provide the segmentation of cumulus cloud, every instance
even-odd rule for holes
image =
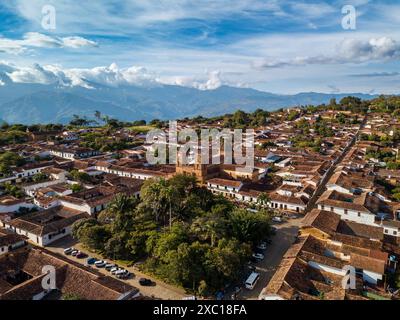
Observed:
[[[32,67],[18,68],[17,67],[11,72],[6,74],[12,81],[16,83],[34,83],[43,84],[62,83],[65,78],[57,74],[45,67],[43,67],[38,64],[34,64]]]
[[[134,67],[120,69],[117,64],[114,63],[107,67],[97,67],[90,69],[72,69],[64,70],[65,75],[71,80],[71,85],[88,87],[88,82],[91,82],[114,87],[128,85],[135,85],[144,86],[155,85],[158,83],[156,74],[147,70],[146,68],[133,66]]]
[[[331,55],[321,55],[311,56],[295,57],[291,59],[265,59],[255,62],[254,66],[258,68],[279,68],[289,66],[300,66],[313,65],[332,64],[361,63],[373,61],[392,61],[400,59],[400,44],[392,38],[386,37],[382,37],[380,38],[372,38],[366,41],[355,39],[347,39],[341,42],[336,48],[336,52]]]
[[[105,66],[88,69],[64,69],[60,66],[56,65],[41,65],[37,64],[27,67],[21,67],[5,62],[0,62],[0,74],[6,74],[14,83],[59,84],[65,86],[79,86],[91,89],[97,84],[113,87],[126,86],[134,85],[135,86],[154,86],[166,84],[182,86],[195,88],[201,90],[214,90],[224,84],[221,78],[221,72],[217,71],[207,72],[207,76],[203,79],[177,76],[175,77],[160,77],[157,73],[150,71],[144,67],[134,66],[127,68],[120,68],[114,63],[109,66]]]
[[[181,76],[162,78],[157,80],[161,83],[168,84],[194,88],[205,91],[206,90],[215,90],[223,85],[244,86],[241,84],[235,84],[227,82],[222,79],[222,74],[218,69],[213,71],[206,71],[206,77],[201,78],[197,77],[197,78],[193,77]]]
[[[60,37],[50,36],[43,34],[35,32],[29,32],[24,34],[23,39],[16,39],[0,38],[0,52],[12,54],[20,54],[26,52],[30,48],[71,48],[75,49],[85,47],[95,47],[99,45],[94,41],[89,40],[82,37],[75,36],[73,37]]]

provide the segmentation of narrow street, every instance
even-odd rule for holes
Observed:
[[[256,300],[261,292],[271,279],[279,265],[283,256],[296,239],[303,218],[301,217],[296,219],[289,219],[286,223],[278,224],[273,224],[277,229],[276,235],[271,239],[272,241],[265,252],[265,259],[261,262],[255,265],[260,276],[260,279],[253,290],[247,290],[244,287],[238,296],[238,299],[251,300]]]

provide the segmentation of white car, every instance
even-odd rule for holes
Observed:
[[[121,268],[115,272],[115,275],[125,274],[124,273],[128,271],[126,270]]]
[[[246,281],[245,284],[246,289],[251,290],[253,290],[257,283],[260,278],[260,274],[255,272],[252,272]]]
[[[110,272],[113,274],[115,274],[115,271],[116,273],[119,269],[119,268],[115,266],[116,267],[111,268]]]
[[[252,257],[253,255],[253,259],[254,258],[258,260],[264,260],[264,255],[260,253],[253,253]]]
[[[67,255],[69,255],[74,251],[76,250],[73,248],[68,248],[64,250],[64,254]]]
[[[95,266],[98,268],[102,268],[106,266],[107,263],[104,261],[100,260],[95,262]]]
[[[272,221],[276,223],[280,223],[283,222],[282,218],[280,217],[274,217],[273,216]]]
[[[127,270],[121,270],[121,272],[117,272],[116,276],[118,277],[116,278],[122,279],[126,279],[130,277],[131,273]]]
[[[112,270],[111,268],[111,273],[112,275],[116,275],[117,273],[118,272],[124,269],[118,268],[113,268]]]
[[[114,267],[118,267],[114,264],[111,263],[107,264],[106,264],[105,268],[107,271],[111,271]]]

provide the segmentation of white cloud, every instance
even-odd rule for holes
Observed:
[[[99,45],[95,42],[81,37],[74,36],[76,37],[66,37],[61,39],[64,47],[74,48],[91,47],[96,47]]]
[[[363,41],[355,39],[348,39],[341,43],[338,50],[339,54],[339,58],[345,61],[348,60],[350,61],[361,62],[373,60],[396,60],[400,58],[400,44],[391,38],[387,37],[383,37],[379,38],[372,38],[368,41]]]
[[[71,48],[75,49],[85,47],[94,47],[98,45],[96,42],[80,37],[60,37],[50,36],[43,34],[35,32],[29,32],[24,34],[23,39],[16,39],[0,38],[0,52],[12,54],[20,54],[26,52],[30,48]]]
[[[0,38],[0,53],[15,54],[20,54],[26,51],[26,48],[25,48],[17,41],[12,40],[4,38]]]
[[[65,75],[71,80],[72,85],[84,86],[88,86],[87,81],[100,84],[114,87],[124,85],[141,85],[139,86],[153,85],[157,84],[157,75],[149,71],[143,67],[138,67],[134,66],[129,68],[121,69],[114,63],[107,67],[97,67],[90,69],[70,69],[64,70]]]
[[[62,12],[62,20],[57,18],[57,29],[72,28],[78,28],[83,25],[90,27],[89,29],[96,29],[102,25],[114,22],[107,27],[121,31],[128,26],[142,26],[162,22],[169,22],[184,19],[219,19],[228,15],[261,10],[267,10],[271,12],[278,12],[282,10],[277,0],[227,0],[204,0],[200,1],[184,0],[148,0],[144,1],[132,0],[121,1],[115,0],[81,1],[78,9],[75,2],[67,0],[57,0],[54,4],[56,12]],[[43,6],[49,4],[49,0],[13,0],[5,5],[13,9],[22,17],[36,24],[41,22],[41,10]],[[76,17],[79,12],[80,24],[76,24]]]
[[[291,4],[291,6],[292,10],[302,17],[314,19],[317,18],[325,17],[328,15],[333,13],[338,12],[338,8],[330,5],[326,3],[308,3],[296,2]]]
[[[29,83],[50,84],[59,82],[62,83],[64,79],[60,75],[53,72],[45,67],[40,66],[39,64],[36,64],[31,67],[20,68],[16,68],[13,72],[7,74],[12,81],[16,83]]]
[[[97,67],[90,69],[64,69],[60,66],[56,65],[48,65],[42,66],[38,64],[28,67],[20,67],[4,62],[0,62],[0,71],[6,74],[13,82],[18,83],[58,84],[66,86],[79,86],[87,88],[93,88],[94,83],[113,87],[134,85],[137,86],[154,86],[166,84],[182,86],[195,88],[201,90],[213,90],[219,88],[222,84],[229,84],[221,79],[221,72],[217,71],[207,72],[207,77],[201,78],[194,78],[182,76],[168,77],[162,77],[156,73],[148,70],[143,67],[134,66],[127,68],[120,68],[114,63],[107,67]]]
[[[221,79],[221,72],[217,70],[213,70],[215,71],[207,72],[207,77],[202,79],[192,77],[184,76],[168,77],[170,78],[159,79],[159,81],[166,84],[182,86],[195,88],[201,90],[214,90],[218,88],[224,84],[229,84]]]
[[[35,32],[29,32],[24,35],[23,40],[14,40],[14,41],[22,46],[27,47],[43,47],[52,48],[61,47],[62,45],[62,40],[61,42],[58,38],[47,36],[47,35]]]
[[[354,64],[376,61],[383,62],[399,60],[400,58],[400,44],[391,38],[389,37],[382,37],[378,38],[372,38],[366,41],[357,39],[346,39],[337,46],[334,54],[330,55],[299,56],[289,59],[263,59],[254,62],[254,66],[258,68],[278,68],[290,66],[322,65],[325,64],[339,64],[356,63]]]

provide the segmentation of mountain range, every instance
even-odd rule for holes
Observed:
[[[370,100],[376,96],[359,93],[337,94],[327,94],[310,92],[293,95],[280,95],[247,88],[239,88],[227,86],[222,86],[213,90],[200,90],[193,88],[171,85],[137,86],[132,85],[122,86],[108,86],[90,82],[90,87],[78,86],[67,86],[60,84],[16,83],[0,73],[0,119],[9,123],[33,124],[38,123],[68,123],[74,114],[91,118],[97,110],[104,115],[126,121],[160,119],[164,120],[175,119],[200,115],[208,117],[231,113],[239,109],[248,112],[258,109],[273,110],[301,105],[328,103],[331,98],[339,100],[344,97],[350,95]]]

